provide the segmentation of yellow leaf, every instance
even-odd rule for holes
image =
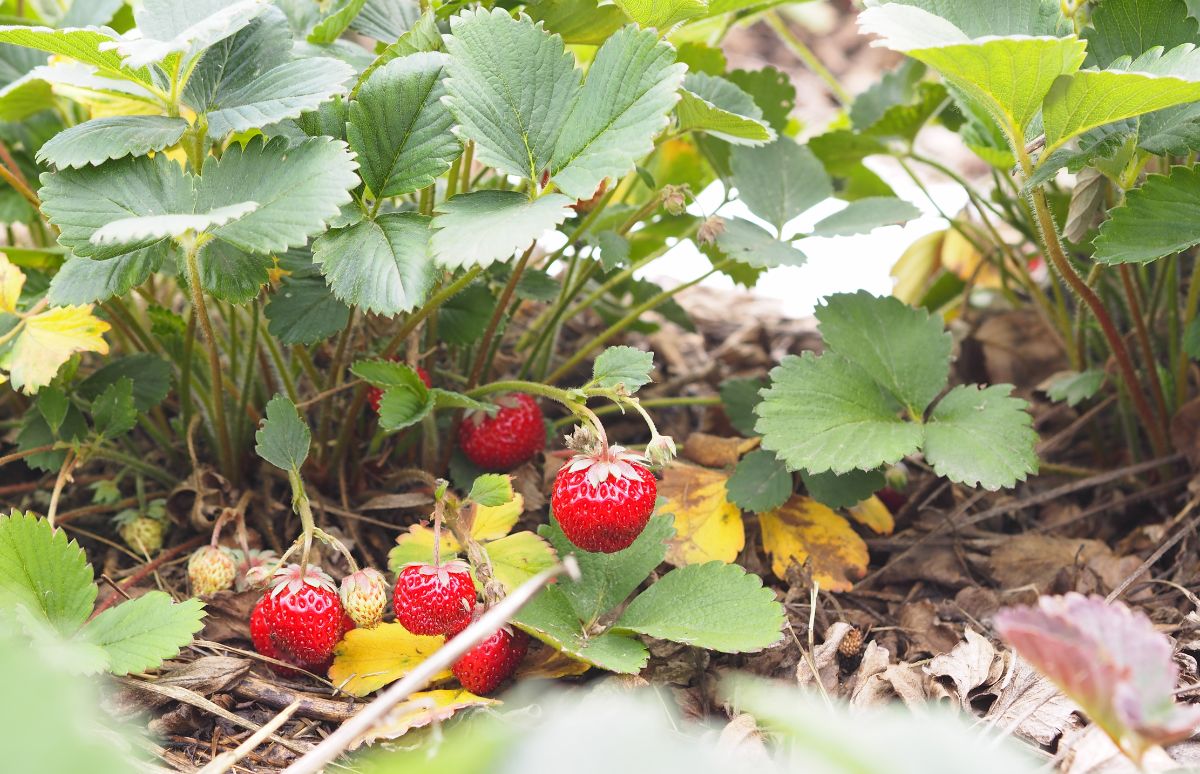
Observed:
[[[663,513],[674,514],[676,535],[669,543],[667,561],[678,566],[717,560],[728,563],[734,561],[745,545],[745,530],[740,509],[728,501],[726,486],[728,478],[725,474],[696,466],[674,463],[665,469],[659,492],[666,500],[659,510]]]
[[[101,335],[110,329],[109,324],[93,315],[91,305],[53,308],[25,320],[6,362],[14,388],[20,389],[27,394],[33,394],[52,380],[61,366],[75,353],[90,351],[107,354],[108,346]]]
[[[772,559],[772,570],[780,579],[785,579],[788,568],[793,564],[802,565],[809,561],[813,577],[823,589],[831,591],[849,591],[854,581],[865,576],[869,558],[866,544],[845,519],[827,507],[808,497],[796,495],[778,509],[759,515],[764,547]]]
[[[894,265],[890,275],[897,280],[892,294],[904,303],[912,305],[918,304],[925,294],[931,279],[940,267],[940,252],[946,231],[940,231],[921,237],[908,247]]]
[[[893,533],[895,526],[893,514],[881,500],[874,495],[847,509],[851,518],[877,534],[884,535],[889,535]]]
[[[26,278],[23,272],[9,261],[6,255],[0,253],[0,312],[15,312],[17,303]]]
[[[351,744],[349,749],[355,749],[363,744],[369,744],[379,740],[399,738],[411,730],[447,720],[461,709],[499,704],[498,700],[478,696],[465,690],[442,689],[415,693],[407,700],[397,705],[385,716]]]
[[[952,229],[946,232],[940,249],[942,265],[965,282],[974,281],[975,286],[981,288],[1000,288],[1000,277],[996,266],[985,258],[959,231]]]
[[[523,531],[487,543],[484,547],[488,554],[496,579],[510,592],[536,574],[553,566],[557,560],[555,552],[547,542],[532,532]]]
[[[522,662],[515,676],[520,679],[556,679],[584,674],[591,668],[590,664],[576,659],[567,654],[549,646],[536,648]]]
[[[409,633],[400,623],[384,623],[373,629],[356,629],[349,631],[336,649],[334,661],[329,673],[330,680],[348,693],[357,696],[363,696],[404,676],[438,649],[446,641],[440,636],[420,636]],[[448,670],[434,677],[435,681],[449,678],[451,674]]]
[[[432,563],[434,540],[432,528],[421,525],[414,525],[396,538],[397,546],[393,548],[389,554],[389,568],[395,573],[406,564],[419,562],[424,563]],[[454,558],[462,549],[448,530],[442,529],[440,554],[443,561]]]
[[[508,534],[517,522],[524,510],[524,499],[522,495],[516,494],[510,502],[503,505],[490,507],[482,506],[477,506],[475,518],[470,534],[477,540],[482,541],[495,540]]]

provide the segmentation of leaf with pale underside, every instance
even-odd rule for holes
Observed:
[[[454,130],[462,139],[476,142],[476,160],[503,172],[536,181],[549,165],[564,124],[579,90],[580,76],[559,35],[550,35],[525,16],[515,19],[504,9],[465,11],[451,18],[451,34],[444,39],[450,58],[446,102],[459,124]]]
[[[88,165],[97,166],[107,161],[128,156],[141,156],[168,148],[176,144],[188,127],[187,121],[181,118],[145,115],[101,118],[82,123],[58,133],[41,147],[37,154],[37,161],[62,168],[81,167]]]
[[[413,213],[391,213],[372,220],[365,220],[347,228],[332,230],[317,238],[313,245],[314,262],[319,265],[335,296],[348,305],[358,305],[366,311],[389,315],[412,310],[423,302],[434,280],[435,270],[429,252],[429,218]]]
[[[439,53],[417,53],[396,59],[377,70],[363,85],[349,108],[348,140],[352,149],[359,155],[362,178],[375,196],[381,198],[401,195],[426,187],[447,170],[462,151],[461,144],[449,131],[454,119],[442,101],[445,92],[442,79],[448,57]]]
[[[825,237],[849,236],[869,233],[878,228],[893,225],[901,225],[919,217],[922,212],[910,202],[894,197],[866,197],[849,203],[846,208],[823,219],[815,224],[810,236]]]
[[[1034,447],[1038,440],[1026,402],[1011,396],[1012,386],[995,385],[985,388],[963,385],[955,388],[942,398],[934,409],[926,426],[924,446],[925,457],[937,473],[959,483],[991,490],[1012,486],[1037,470],[1038,463]]]
[[[676,63],[674,50],[652,32],[630,26],[616,32],[600,47],[556,144],[551,162],[553,180],[564,193],[577,198],[589,198],[605,178],[618,179],[632,170],[636,162],[653,149],[653,139],[667,126],[669,113],[679,99],[678,91],[686,66]]]
[[[431,245],[435,260],[441,266],[448,269],[484,266],[511,258],[516,252],[525,250],[535,241],[573,215],[572,199],[561,194],[547,194],[533,200],[516,191],[484,190],[454,197],[438,206],[432,225],[434,232]]]
[[[726,79],[701,73],[692,73],[686,76],[676,112],[681,131],[703,132],[735,145],[757,146],[775,140],[776,132],[762,117],[762,111],[748,94]]]
[[[177,213],[131,217],[112,221],[95,231],[89,240],[98,245],[130,244],[165,238],[175,238],[191,233],[199,234],[234,221],[255,211],[258,206],[256,202],[248,201],[220,207],[205,213]]]
[[[761,269],[783,266],[802,266],[807,260],[806,254],[789,242],[781,240],[756,224],[740,218],[731,218],[723,221],[723,228],[717,237],[716,246],[725,255],[751,267]]]
[[[176,0],[143,0],[134,13],[138,35],[125,36],[112,46],[122,56],[127,67],[138,68],[160,62],[173,54],[187,60],[214,44],[233,35],[246,26],[268,6],[267,0],[189,0],[183,3]]]
[[[771,224],[780,234],[786,224],[831,196],[833,192],[833,184],[823,165],[808,147],[797,143],[789,137],[781,137],[771,144],[756,148],[735,147],[730,154],[730,162],[733,175],[730,183],[738,189],[738,196],[755,215]]]

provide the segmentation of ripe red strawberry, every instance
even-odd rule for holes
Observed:
[[[464,654],[452,667],[452,672],[465,689],[476,695],[485,695],[495,690],[502,682],[513,674],[528,651],[530,637],[522,631],[506,625]]]
[[[904,493],[890,487],[885,487],[874,494],[883,503],[894,516],[905,504],[909,497]]]
[[[292,564],[277,571],[273,588],[269,589],[256,605],[250,620],[251,639],[256,650],[264,655],[281,660],[315,673],[325,673],[332,660],[333,650],[348,630],[354,629],[354,623],[345,613],[331,578],[320,570],[310,566],[302,573],[299,566]],[[289,670],[272,666],[278,673],[288,674]]]
[[[531,459],[545,447],[546,433],[542,411],[532,396],[522,393],[510,393],[498,399],[499,411],[491,417],[480,411],[467,416],[460,425],[458,437],[460,447],[467,458],[479,468],[491,471],[508,471]]]
[[[641,534],[654,510],[658,484],[641,455],[628,452],[618,445],[592,453],[581,453],[572,458],[558,472],[554,483],[551,504],[554,515],[567,538],[578,547],[589,552],[613,553],[627,548]]]
[[[378,413],[384,390],[370,385],[367,392],[367,397],[370,404],[376,413]],[[419,377],[427,388],[432,388],[432,383],[431,378],[427,371],[421,366],[417,366],[415,369]],[[399,357],[394,356],[389,359],[395,362],[402,362]]]
[[[452,561],[438,566],[421,563],[408,564],[398,574],[394,590],[393,605],[397,621],[414,635],[455,635],[470,623],[476,602],[476,592],[467,565],[460,561]]]

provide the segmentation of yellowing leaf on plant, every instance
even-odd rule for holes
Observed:
[[[6,312],[11,313],[16,312],[16,306],[26,279],[24,273],[16,266],[11,263],[6,255],[0,254],[0,313]]]
[[[867,546],[845,518],[809,497],[796,495],[780,508],[759,515],[764,548],[772,560],[772,570],[778,578],[785,579],[789,566],[809,563],[814,578],[823,589],[831,591],[849,591],[855,581],[865,575],[869,559]]]
[[[944,267],[966,282],[974,282],[975,287],[986,288],[996,288],[1000,286],[1000,277],[995,265],[986,259],[958,230],[951,229],[946,231],[940,248],[941,262]]]
[[[581,675],[587,672],[592,665],[574,658],[567,654],[551,646],[535,648],[522,662],[515,676],[520,679],[556,679]]]
[[[75,353],[90,351],[107,354],[108,346],[101,335],[110,329],[109,324],[93,315],[91,305],[53,308],[24,320],[4,363],[14,387],[32,395],[52,380],[62,365]]]
[[[407,700],[397,705],[386,715],[350,745],[351,749],[380,740],[399,738],[411,730],[447,720],[462,709],[499,704],[498,700],[478,696],[465,690],[442,689],[415,693]]]
[[[876,496],[872,496],[849,508],[848,511],[852,519],[877,534],[884,535],[891,535],[895,527],[894,516],[884,503]]]
[[[484,541],[494,540],[507,535],[516,524],[524,509],[524,497],[518,493],[506,504],[491,507],[477,506],[471,532],[472,536],[477,540]]]
[[[676,534],[669,543],[667,561],[678,566],[717,560],[728,563],[734,561],[745,545],[745,531],[741,511],[727,499],[728,475],[708,469],[674,462],[665,469],[659,492],[666,500],[658,512],[674,514]]]
[[[538,573],[551,567],[557,562],[557,555],[548,543],[537,535],[529,531],[522,531],[485,544],[495,577],[510,592]]]
[[[336,685],[351,695],[364,696],[406,675],[444,644],[445,638],[440,636],[421,636],[410,633],[400,623],[385,623],[373,629],[352,629],[335,650],[334,662],[329,671],[329,678]],[[451,675],[448,670],[434,677],[434,681],[448,679]]]
[[[931,280],[940,268],[940,250],[946,231],[939,231],[921,237],[909,246],[893,266],[891,274],[896,280],[892,295],[905,303],[912,305],[918,304],[925,293]]]
[[[407,564],[421,562],[431,562],[433,558],[434,534],[431,528],[421,525],[414,525],[396,538],[397,545],[390,550],[388,564],[391,572],[397,572]],[[448,560],[458,555],[462,549],[458,542],[447,530],[443,529],[440,544],[440,554],[443,560]]]

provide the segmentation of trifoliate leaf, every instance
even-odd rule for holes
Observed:
[[[105,611],[85,625],[80,634],[83,640],[101,647],[109,657],[109,671],[117,675],[146,671],[157,668],[165,660],[177,656],[182,648],[191,643],[194,634],[203,628],[204,606],[200,600],[193,598],[177,604],[164,592],[152,591]]]
[[[794,565],[802,567],[808,564],[814,579],[824,589],[830,591],[849,591],[854,581],[864,577],[869,561],[869,554],[866,544],[845,518],[811,498],[796,495],[781,508],[759,515],[764,548],[772,560],[772,570],[779,579],[786,579],[789,568]]]
[[[89,165],[98,166],[106,161],[129,156],[142,156],[171,147],[178,142],[189,126],[185,119],[151,115],[101,117],[72,127],[55,135],[38,150],[37,159],[40,163],[52,164],[60,168],[71,168]]]
[[[759,513],[780,507],[791,497],[794,487],[792,475],[774,453],[760,449],[751,452],[739,461],[727,483],[727,494],[729,501],[744,510]]]
[[[514,493],[511,479],[508,475],[494,474],[486,474],[478,477],[474,482],[468,495],[469,499],[481,505],[492,507],[503,505],[513,500]]]
[[[872,469],[898,461],[919,449],[923,436],[921,426],[904,422],[899,415],[902,406],[861,368],[837,354],[831,353],[818,357],[807,351],[800,357],[788,356],[771,373],[772,382],[757,409],[759,420],[756,428],[763,436],[763,448],[773,451],[793,470],[801,469],[816,473],[831,471],[841,474],[856,469]]]
[[[413,213],[391,213],[372,220],[364,220],[350,227],[330,231],[317,238],[313,245],[314,262],[319,264],[335,296],[348,305],[357,305],[365,310],[389,316],[414,309],[424,301],[434,280],[435,269],[429,254],[429,218]]]
[[[864,291],[853,294],[832,295],[816,314],[827,347],[861,367],[916,417],[946,386],[952,341],[940,318],[920,309],[908,306],[894,298],[877,298]]]
[[[307,425],[300,415],[295,405],[286,397],[280,394],[273,397],[266,406],[266,416],[255,436],[256,444],[255,451],[262,458],[273,465],[285,471],[299,471],[307,458],[311,441],[311,434]]]
[[[10,351],[0,361],[0,368],[8,370],[12,386],[28,394],[33,394],[52,380],[62,365],[75,353],[92,351],[107,355],[108,345],[101,335],[110,329],[110,324],[94,316],[91,305],[53,308],[22,321],[23,328],[16,338]]]
[[[614,0],[615,4],[631,19],[643,27],[655,28],[664,32],[672,26],[685,20],[705,15],[708,11],[708,0]]]
[[[103,390],[93,403],[92,414],[95,432],[104,439],[113,439],[129,431],[136,425],[138,412],[133,397],[133,381],[127,377],[120,377]]]
[[[605,389],[614,389],[621,385],[631,394],[652,381],[650,374],[653,368],[653,354],[626,345],[606,348],[594,361],[592,380],[596,386]]]
[[[478,161],[503,172],[536,181],[549,165],[564,123],[579,90],[580,76],[560,37],[548,34],[526,16],[516,20],[504,9],[465,11],[451,18],[451,35],[444,40],[451,57],[446,85],[447,103],[458,121],[457,134],[476,143]]]
[[[628,548],[611,554],[587,552],[577,547],[566,538],[556,519],[551,518],[550,523],[539,528],[539,533],[549,541],[560,557],[574,555],[580,567],[580,580],[574,581],[563,579],[556,584],[571,606],[579,620],[590,626],[606,613],[625,601],[664,559],[667,552],[667,542],[674,534],[671,516],[657,515],[652,517],[644,530]]]
[[[893,225],[901,225],[919,217],[922,213],[915,205],[901,199],[889,197],[867,197],[850,203],[846,208],[823,219],[814,226],[811,236],[826,237],[848,236],[869,233],[877,228]]]
[[[564,594],[553,585],[544,589],[515,616],[513,623],[531,635],[574,658],[618,674],[637,674],[648,661],[649,653],[644,644],[638,640],[624,635],[610,632],[594,635],[585,631]]]
[[[93,581],[93,572],[82,549],[75,541],[69,541],[64,530],[52,528],[47,521],[32,514],[14,511],[8,516],[0,516],[0,606],[7,608],[15,604],[23,607],[64,636],[71,636],[84,622],[90,613],[97,594],[97,588]]]
[[[301,344],[313,344],[327,339],[343,329],[349,321],[350,310],[346,304],[336,298],[322,278],[307,276],[301,277],[287,276],[282,279],[279,286],[269,297],[263,310],[268,322],[267,331],[284,345]]]
[[[1012,486],[1037,470],[1038,460],[1034,450],[1038,439],[1026,401],[1011,396],[1011,385],[995,385],[981,389],[975,386],[961,385],[950,391],[936,406],[926,426],[924,449],[925,456],[937,473],[959,483],[991,490]]]
[[[377,198],[399,196],[425,187],[450,168],[451,162],[462,153],[461,143],[449,132],[454,119],[442,100],[445,93],[442,80],[448,57],[439,53],[418,53],[393,60],[373,73],[350,104],[348,135],[351,148],[359,155],[362,178]]]
[[[731,218],[723,221],[723,229],[717,236],[716,245],[723,254],[745,265],[758,269],[774,268],[781,266],[802,266],[807,260],[807,255],[788,242],[782,241],[756,224],[739,218]]]
[[[880,470],[853,470],[840,475],[829,472],[813,474],[801,470],[801,477],[808,495],[819,503],[833,509],[850,507],[866,499],[887,484],[884,475]]]
[[[660,513],[674,515],[675,536],[670,543],[667,560],[676,566],[717,560],[725,562],[735,561],[745,544],[745,528],[740,509],[730,502],[727,489],[728,476],[721,472],[674,461],[664,469],[658,492],[664,500],[658,509]]]
[[[833,184],[821,162],[807,146],[800,145],[788,137],[781,137],[770,144],[757,148],[735,147],[729,156],[733,175],[731,182],[737,189],[739,198],[756,215],[774,226],[778,234],[786,224],[833,194]]]
[[[722,78],[701,73],[686,75],[680,101],[676,109],[680,130],[704,132],[735,145],[759,145],[773,141],[777,134],[761,117],[762,113],[751,97],[731,82]]]
[[[653,32],[629,26],[613,34],[599,49],[555,147],[552,162],[552,179],[563,192],[575,198],[588,199],[605,178],[619,179],[633,169],[636,162],[654,148],[653,139],[667,126],[669,113],[679,99],[678,90],[684,76],[685,66],[675,63],[674,51]]]
[[[352,629],[335,649],[333,664],[329,671],[330,679],[351,695],[364,696],[404,676],[442,646],[446,638],[439,636],[422,636],[411,634],[400,623],[384,623],[372,629]],[[447,670],[433,678],[440,681],[449,678],[451,673]]]
[[[432,224],[434,230],[431,245],[436,263],[448,269],[490,265],[496,261],[511,258],[515,253],[526,249],[535,241],[573,215],[572,199],[561,194],[547,194],[533,200],[516,191],[483,190],[457,196],[439,205]]]
[[[1095,260],[1105,264],[1144,263],[1182,251],[1200,243],[1200,222],[1196,218],[1200,213],[1200,169],[1178,166],[1172,168],[1169,175],[1150,175],[1141,187],[1128,192],[1123,205],[1111,210],[1111,216],[1101,227],[1095,243]]]
[[[881,35],[879,44],[903,53],[938,70],[948,82],[982,105],[998,119],[1009,138],[1021,132],[1039,111],[1043,100],[1059,76],[1075,73],[1083,62],[1086,44],[1074,37],[1026,36],[994,37],[995,32],[980,33],[989,36],[975,40],[956,25],[921,8],[894,3],[867,8],[858,18],[862,32]],[[1019,78],[995,78],[997,72],[1017,72],[1025,75]]]
[[[673,569],[632,601],[615,624],[613,631],[636,633],[727,653],[760,651],[780,640],[785,619],[782,608],[771,589],[763,586],[762,579],[736,565],[711,562]]]
[[[133,13],[139,35],[122,37],[115,47],[117,52],[121,54],[127,67],[139,68],[162,61],[172,54],[180,54],[186,60],[243,28],[262,12],[267,5],[267,0],[192,0],[182,4],[172,0],[144,0]]]

